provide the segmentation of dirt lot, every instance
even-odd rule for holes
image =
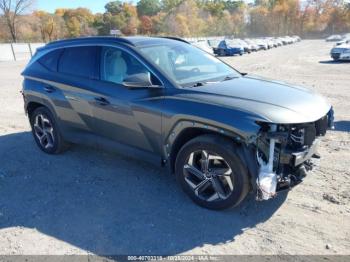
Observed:
[[[327,134],[320,149],[322,157],[318,167],[310,173],[303,183],[287,194],[281,194],[276,199],[266,202],[255,202],[252,195],[237,208],[222,212],[209,211],[196,206],[183,194],[175,183],[175,179],[164,170],[115,154],[107,153],[76,145],[63,155],[49,156],[39,151],[32,139],[27,120],[23,113],[23,104],[19,93],[22,79],[20,74],[25,62],[0,63],[0,254],[184,254],[350,254],[350,77],[350,63],[334,63],[329,61],[330,44],[323,41],[304,41],[293,45],[238,57],[224,58],[240,71],[260,75],[310,87],[326,96],[334,106],[336,114],[336,129]]]

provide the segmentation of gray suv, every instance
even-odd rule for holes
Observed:
[[[169,168],[170,172],[175,173],[178,182],[191,199],[201,206],[212,209],[222,209],[238,205],[249,192],[255,192],[258,199],[268,199],[274,197],[278,191],[288,189],[299,183],[312,166],[311,158],[319,157],[316,150],[319,139],[333,123],[333,110],[323,97],[304,88],[247,76],[238,72],[220,60],[180,39],[168,38],[129,37],[125,38],[92,37],[57,41],[40,48],[24,70],[23,96],[34,139],[41,150],[50,154],[60,153],[76,142],[113,149],[140,159],[153,161]]]

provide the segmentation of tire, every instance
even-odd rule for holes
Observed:
[[[237,153],[237,148],[232,142],[225,138],[214,135],[202,135],[187,142],[180,150],[177,156],[175,164],[175,172],[176,178],[185,193],[197,204],[207,209],[220,210],[236,206],[244,199],[248,192],[249,188],[249,182],[248,171],[245,165],[242,161]]]
[[[219,51],[219,56],[226,56],[226,54],[225,50],[221,49]]]
[[[66,150],[69,146],[64,140],[61,134],[56,121],[52,113],[45,107],[39,107],[32,112],[29,116],[29,119],[34,139],[40,149],[44,152],[48,154],[57,154],[62,152]]]

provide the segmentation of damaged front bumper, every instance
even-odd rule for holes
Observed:
[[[320,138],[316,138],[311,146],[307,148],[303,149],[299,151],[287,150],[289,149],[283,150],[280,154],[280,163],[290,165],[291,167],[295,167],[299,166],[309,160],[314,156],[317,158],[318,154],[317,150],[320,142]]]
[[[320,141],[320,137],[325,135],[328,128],[333,129],[334,114],[332,109],[325,116],[315,122],[295,125],[280,125],[272,124],[263,126],[260,136],[257,143],[257,149],[256,154],[259,170],[256,181],[257,189],[257,200],[267,200],[275,196],[278,191],[287,190],[300,183],[307,173],[313,167],[312,158],[320,158],[317,151]]]

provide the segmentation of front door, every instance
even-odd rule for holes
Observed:
[[[157,154],[161,152],[161,111],[163,99],[163,88],[150,88],[145,86],[144,88],[129,88],[122,84],[126,78],[136,74],[145,73],[150,73],[147,69],[141,62],[128,52],[114,47],[101,47],[100,72],[100,81],[95,81],[95,91],[94,98],[92,102],[92,111],[94,118],[94,131],[99,135],[113,140],[117,142]]]

